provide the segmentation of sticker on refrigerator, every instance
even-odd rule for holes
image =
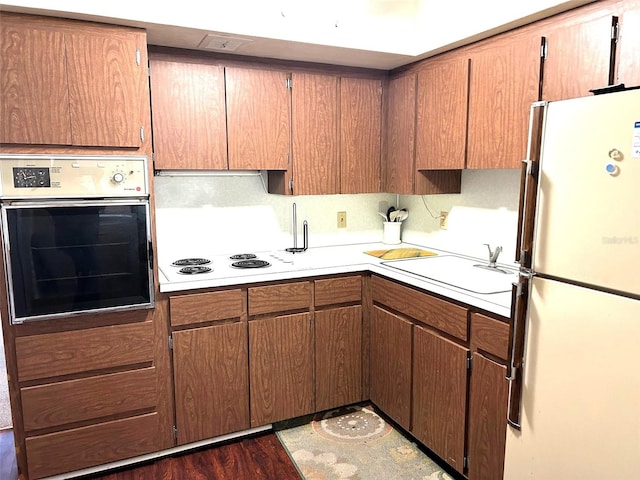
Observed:
[[[632,138],[632,148],[631,150],[632,154],[632,158],[640,158],[640,121],[635,121]]]

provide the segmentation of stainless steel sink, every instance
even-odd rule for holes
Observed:
[[[479,294],[491,294],[511,291],[512,285],[517,279],[517,270],[501,267],[497,269],[489,268],[478,268],[477,265],[483,265],[480,261],[452,255],[439,255],[437,256],[395,260],[384,262],[382,264],[408,273]]]

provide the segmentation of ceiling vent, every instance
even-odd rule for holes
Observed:
[[[236,50],[242,45],[251,41],[251,40],[243,38],[233,37],[216,34],[207,34],[199,44],[198,48],[207,50],[226,51],[231,52]]]

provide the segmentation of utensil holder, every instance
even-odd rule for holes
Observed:
[[[383,222],[383,244],[401,244],[401,228],[402,222]]]

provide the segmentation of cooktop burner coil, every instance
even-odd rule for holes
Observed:
[[[205,265],[211,263],[210,259],[202,258],[186,258],[180,259],[175,261],[170,265],[178,267],[185,266],[192,266]]]
[[[232,267],[239,268],[260,268],[267,267],[271,265],[269,262],[263,260],[253,259],[249,259],[247,260],[243,260],[232,263]]]
[[[254,254],[250,253],[247,253],[243,254],[236,254],[229,257],[232,260],[248,260],[257,258],[258,257]]]
[[[210,272],[212,269],[208,267],[204,266],[199,266],[195,265],[197,266],[186,266],[180,269],[178,272],[182,274],[189,275],[201,274]]]

